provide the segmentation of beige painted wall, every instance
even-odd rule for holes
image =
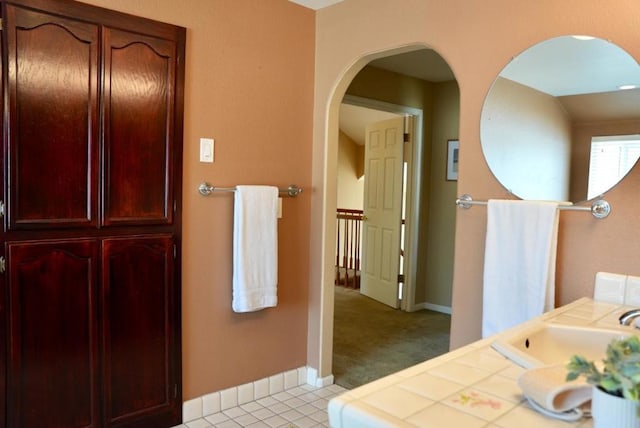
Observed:
[[[363,164],[364,162],[364,147],[360,146],[356,143],[344,133],[340,131],[339,138],[339,149],[337,175],[338,187],[337,204],[338,208],[353,209],[363,210],[364,180],[359,178],[364,174]]]
[[[335,209],[335,180],[330,173],[336,168],[338,105],[349,82],[364,64],[388,51],[412,45],[424,45],[434,48],[453,68],[460,90],[460,171],[457,193],[470,193],[475,199],[504,198],[508,193],[496,181],[487,167],[480,148],[479,125],[483,101],[494,79],[509,60],[523,50],[545,39],[567,34],[592,34],[616,43],[636,58],[640,60],[640,39],[637,27],[640,15],[636,0],[612,0],[605,3],[599,0],[541,0],[534,2],[526,0],[400,0],[392,2],[384,0],[347,0],[317,12],[315,102],[314,114],[313,183],[317,191],[312,198],[312,236],[310,305],[309,362],[328,374],[330,363],[321,350],[332,337],[327,320],[321,313],[332,313],[331,271],[325,261],[330,257],[332,246],[322,244],[325,236],[330,237],[330,225],[322,220]],[[636,275],[640,274],[637,256],[640,252],[640,200],[630,197],[640,183],[640,172],[637,167],[625,182],[607,195],[614,210],[607,220],[597,220],[583,212],[562,212],[557,275],[557,303],[563,304],[580,297],[592,295],[594,275],[598,271],[618,272]],[[483,255],[486,224],[486,210],[480,207],[457,211],[451,345],[455,348],[481,337]]]
[[[481,130],[481,140],[487,142],[483,147],[483,153],[489,160],[490,168],[500,182],[517,196],[530,199],[568,201],[570,191],[571,141],[571,119],[558,99],[552,96],[504,78],[498,78],[494,83],[488,98],[483,107]]]
[[[285,0],[188,0],[85,0],[89,3],[187,27],[184,147],[183,266],[182,296],[183,398],[188,399],[305,365],[306,358],[310,199],[313,193],[310,176],[314,69],[314,12]],[[305,190],[298,198],[283,200],[283,217],[279,222],[278,307],[248,314],[233,314],[231,306],[233,196],[223,193],[204,198],[195,190],[203,179],[217,186],[233,186],[237,184],[271,184],[285,187],[293,182]],[[215,164],[203,164],[198,162],[198,142],[200,137],[215,137]]]
[[[460,96],[457,82],[446,82],[433,85],[433,106],[431,143],[431,163],[429,185],[429,202],[423,209],[428,209],[428,219],[425,263],[418,264],[418,277],[423,285],[424,296],[416,295],[416,302],[424,302],[446,308],[451,307],[454,259],[454,242],[456,217],[458,210],[452,202],[457,198],[458,182],[446,180],[447,142],[452,139],[458,139],[460,103]]]

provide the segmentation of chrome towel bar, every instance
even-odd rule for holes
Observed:
[[[589,211],[596,218],[600,219],[605,218],[610,214],[611,210],[610,204],[604,199],[594,200],[591,206],[558,205],[558,209],[568,211]],[[455,202],[458,207],[465,209],[469,209],[473,205],[482,205],[486,206],[488,202],[486,201],[475,201],[469,194],[463,194]]]
[[[203,182],[198,186],[198,190],[201,195],[206,196],[210,195],[213,192],[221,191],[222,192],[235,192],[236,188],[234,187],[232,188],[218,187],[211,185],[207,182]],[[301,193],[302,193],[302,189],[297,186],[292,184],[288,188],[284,189],[279,188],[279,193],[283,196],[294,197]]]

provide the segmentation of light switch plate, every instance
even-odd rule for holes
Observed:
[[[200,138],[200,162],[210,163],[214,163],[214,139],[210,138]]]

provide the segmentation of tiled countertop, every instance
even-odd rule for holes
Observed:
[[[592,420],[588,418],[572,423],[564,422],[541,415],[529,406],[516,383],[518,376],[525,370],[504,357],[489,346],[500,335],[495,335],[349,391],[331,400],[328,409],[330,426],[334,428],[375,427],[420,427],[439,428],[464,427],[468,428],[481,427],[502,428],[577,427],[581,428],[592,427]],[[501,333],[506,335],[540,320],[559,324],[619,328],[618,318],[628,307],[583,298]]]

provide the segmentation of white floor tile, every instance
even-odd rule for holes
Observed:
[[[308,428],[315,427],[318,423],[318,422],[308,417],[304,417],[295,421],[295,426],[298,428]]]
[[[272,411],[275,415],[286,412],[292,408],[283,403],[279,402],[268,407],[268,409]]]
[[[228,421],[222,423],[215,426],[217,428],[240,428],[243,426],[238,423],[232,420],[228,420]]]
[[[269,409],[267,408],[263,408],[250,413],[259,419],[260,420],[264,420],[275,415],[276,414]]]
[[[276,415],[272,417],[263,421],[271,427],[274,428],[279,427],[288,423],[288,421],[280,416]]]
[[[288,400],[295,397],[288,393],[283,391],[283,392],[278,393],[271,395],[273,398],[277,400],[282,402]]]
[[[262,409],[264,407],[256,402],[257,401],[253,401],[248,403],[247,403],[240,406],[242,409],[249,413]]]
[[[262,421],[259,421],[257,422],[247,426],[247,428],[270,428],[270,426]]]
[[[304,415],[296,410],[292,409],[278,415],[282,417],[288,421],[292,422],[303,417],[304,417]]]
[[[207,428],[213,426],[204,419],[197,419],[189,422],[188,421],[186,425],[190,428]]]
[[[210,423],[214,425],[216,425],[229,420],[231,419],[223,413],[217,413],[209,416],[206,416],[205,419]]]
[[[241,408],[239,407],[233,407],[223,411],[221,412],[230,418],[230,419],[234,419],[247,414],[248,413]]]
[[[218,412],[195,419],[173,428],[238,428],[242,427],[257,428],[315,428],[328,427],[327,404],[332,397],[348,390],[335,385],[319,388],[308,385],[299,385],[285,391],[279,391],[267,396],[243,404],[232,406],[235,396],[228,398],[236,391],[228,390],[216,397],[220,399],[220,408]],[[212,400],[216,403],[207,403],[207,409],[216,409],[217,400]]]

